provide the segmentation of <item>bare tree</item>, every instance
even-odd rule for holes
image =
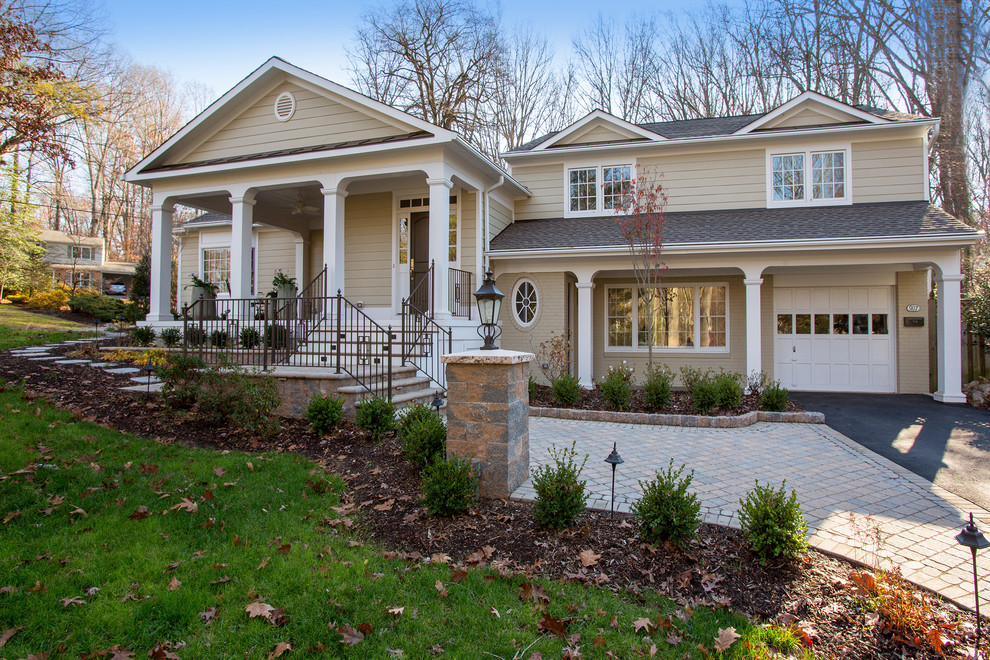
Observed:
[[[499,30],[499,16],[495,11],[467,0],[397,0],[392,6],[367,11],[357,34],[357,46],[348,53],[354,81],[361,91],[378,100],[400,108],[444,128],[457,130],[469,138],[477,129],[477,109],[492,97],[502,46]]]

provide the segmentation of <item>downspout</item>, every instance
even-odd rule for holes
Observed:
[[[504,185],[505,181],[504,175],[500,175],[497,182],[483,191],[484,210],[483,235],[483,262],[479,282],[489,266],[489,257],[490,237],[489,233],[490,219],[490,205],[489,194],[496,189]]]

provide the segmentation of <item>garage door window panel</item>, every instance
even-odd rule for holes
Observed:
[[[877,335],[888,335],[888,314],[872,314],[872,334]]]
[[[838,335],[849,335],[849,316],[846,314],[835,314],[833,317],[833,334]]]
[[[869,334],[869,314],[853,314],[853,335],[864,335]]]

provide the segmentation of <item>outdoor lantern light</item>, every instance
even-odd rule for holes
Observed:
[[[478,330],[479,335],[485,340],[481,350],[493,350],[497,348],[494,342],[501,335],[501,329],[497,326],[501,303],[504,295],[496,286],[490,267],[486,272],[484,281],[479,289],[475,292],[481,325]]]
[[[974,590],[976,609],[976,635],[974,660],[979,660],[981,632],[980,609],[980,598],[978,586],[977,559],[977,550],[990,547],[990,543],[976,526],[971,512],[969,522],[955,538],[959,544],[970,548],[972,553],[973,567]]]
[[[616,444],[614,441],[612,451],[605,460],[605,462],[611,465],[612,471],[611,502],[611,510],[610,517],[614,517],[614,494],[615,476],[616,466],[624,462],[624,461],[618,453],[617,450]]]
[[[440,409],[444,402],[439,391],[438,391],[435,396],[431,404],[435,409],[437,416],[440,417]]]

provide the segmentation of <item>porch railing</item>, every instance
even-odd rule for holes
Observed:
[[[465,317],[470,321],[472,314],[472,297],[473,289],[471,272],[449,267],[448,292],[448,306],[453,317]]]
[[[402,302],[402,363],[411,365],[442,388],[446,389],[445,369],[441,359],[443,354],[452,352],[452,332],[438,324],[430,317],[407,299]]]

